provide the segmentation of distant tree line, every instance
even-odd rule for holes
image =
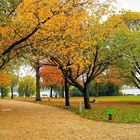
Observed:
[[[120,88],[122,88],[118,85],[111,83],[100,83],[99,85],[98,83],[98,87],[95,87],[97,85],[92,84],[88,87],[89,96],[96,96],[94,97],[101,96],[117,96],[121,95]],[[81,97],[83,96],[81,92],[76,88],[74,88],[74,87],[70,89],[70,96],[73,97]],[[96,90],[96,88],[98,88],[98,90]],[[98,94],[97,92],[98,91]]]

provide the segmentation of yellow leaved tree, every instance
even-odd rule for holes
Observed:
[[[3,89],[4,87],[9,86],[10,86],[10,85],[12,81],[12,80],[11,76],[6,73],[2,71],[0,71],[0,86],[1,92],[0,90],[1,94],[1,97],[4,98]]]
[[[66,22],[65,27],[60,28],[58,32],[58,35],[56,34],[49,39],[47,46],[48,59],[49,65],[52,65],[57,67],[61,70],[66,81],[72,85],[76,87],[83,93],[84,99],[85,108],[90,110],[90,104],[89,95],[87,89],[87,88],[91,81],[97,77],[99,75],[105,70],[107,69],[109,65],[114,62],[111,60],[115,60],[116,55],[112,55],[114,51],[111,47],[112,46],[108,46],[107,42],[112,36],[115,31],[119,25],[123,26],[123,23],[121,19],[114,17],[109,18],[107,22],[101,22],[102,17],[109,14],[110,12],[110,1],[107,2],[109,3],[104,3],[100,4],[99,2],[95,4],[92,13],[94,14],[90,15],[86,10],[81,9],[81,16],[76,16],[80,13],[79,11],[76,15],[75,13],[76,21],[78,22],[72,22],[71,17],[72,16],[69,16],[69,20]],[[68,102],[69,95],[66,94],[67,102]],[[74,26],[69,26],[69,25],[73,25]],[[69,105],[69,103],[66,104]]]
[[[42,41],[42,37],[44,36],[53,34],[53,30],[56,30],[58,22],[63,22],[63,18],[61,18],[62,15],[67,14],[71,14],[80,6],[87,3],[89,1],[71,0],[40,0],[42,1],[36,0],[23,0],[17,7],[11,19],[11,22],[6,24],[5,26],[1,26],[0,29],[0,34],[1,38],[0,43],[0,53],[1,51],[0,60],[0,68],[1,68],[9,61],[14,57],[18,55],[18,50],[19,50],[24,47],[24,48],[31,45],[28,41],[31,37],[36,38],[36,35],[38,39],[38,35],[40,36],[39,41]]]

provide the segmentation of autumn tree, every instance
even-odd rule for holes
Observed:
[[[0,71],[0,85],[1,93],[1,97],[4,98],[4,94],[3,93],[4,87],[9,86],[11,83],[11,76],[5,72],[4,71]]]
[[[60,67],[62,66],[58,65],[55,61],[52,60],[57,59],[55,60],[60,59],[64,66],[63,68],[65,69],[70,58],[73,62],[74,60],[75,59],[72,60],[72,54],[74,58],[76,53],[74,53],[74,52],[78,46],[78,43],[70,36],[74,36],[76,40],[80,34],[80,28],[83,26],[80,26],[81,22],[86,20],[87,17],[86,12],[84,9],[80,8],[72,12],[68,13],[70,14],[65,14],[61,15],[61,18],[57,17],[56,18],[55,26],[54,29],[55,29],[53,34],[48,38],[48,40],[45,45],[47,49],[46,50],[48,66],[49,65],[50,65],[58,67],[61,71]],[[65,89],[65,92],[66,106],[68,106],[70,105],[69,100],[69,83],[67,75],[66,75],[63,73]],[[52,22],[51,25],[53,24]],[[73,26],[73,30],[72,28]]]
[[[21,63],[19,59],[13,58],[12,61],[11,61],[5,66],[4,70],[11,78],[11,82],[9,86],[11,91],[11,99],[13,99],[14,89],[17,85],[18,84],[20,69]]]
[[[115,52],[115,48],[111,48],[111,46],[108,46],[107,42],[115,31],[118,26],[118,25],[122,23],[122,21],[115,17],[111,17],[107,22],[101,23],[100,22],[102,16],[108,14],[108,10],[110,3],[103,3],[100,8],[97,5],[95,13],[90,17],[87,15],[81,10],[81,14],[80,11],[76,14],[72,16],[69,16],[69,19],[77,17],[76,18],[77,22],[69,22],[66,20],[67,21],[65,25],[62,29],[64,30],[60,30],[58,35],[54,36],[52,40],[50,40],[51,44],[50,51],[49,49],[50,56],[49,60],[52,65],[56,66],[62,71],[63,75],[70,84],[76,87],[83,93],[85,106],[86,109],[91,109],[90,105],[89,96],[87,89],[90,82],[103,72],[105,70],[109,67],[108,66],[116,62],[114,62],[119,54],[113,53]],[[101,9],[106,12],[101,13]],[[83,16],[81,16],[77,15],[79,14]],[[100,5],[99,2],[98,5]],[[54,49],[51,48],[53,47]]]
[[[52,91],[53,87],[60,87],[61,85],[61,88],[64,84],[64,82],[61,71],[57,68],[55,67],[49,66],[45,66],[47,67],[43,67],[40,72],[40,76],[43,78],[43,82],[40,84],[43,86],[50,86],[50,97],[52,97]]]
[[[28,44],[28,39],[32,37],[34,38],[38,32],[42,29],[43,29],[45,35],[46,34],[52,34],[54,28],[52,27],[56,24],[51,24],[49,23],[54,23],[56,22],[58,17],[61,18],[61,15],[66,14],[68,14],[74,11],[77,7],[81,7],[89,1],[85,1],[81,2],[80,0],[62,0],[64,1],[56,0],[43,0],[39,1],[35,0],[22,0],[15,10],[10,22],[6,24],[6,26],[0,28],[1,39],[0,44],[0,49],[1,53],[0,58],[0,68],[1,68],[8,62],[18,54],[18,50],[20,50],[20,48],[23,48],[32,44]],[[2,8],[6,4],[3,2],[1,2]],[[41,34],[43,37],[43,32],[41,32]],[[40,42],[42,39],[42,37],[41,38],[40,36]],[[51,30],[49,29],[47,28],[51,28]],[[6,2],[10,2],[10,0],[9,1]]]
[[[52,37],[57,37],[59,30],[63,30],[65,23],[62,22],[68,20],[69,16],[71,16],[71,20],[70,25],[71,27],[72,25],[76,20],[75,21],[73,20],[77,18],[77,16],[81,16],[80,15],[79,13],[76,17],[75,15],[75,13],[78,13],[81,8],[84,4],[88,3],[88,1],[84,2],[74,1],[65,1],[61,2],[56,0],[53,4],[49,1],[44,1],[45,3],[49,3],[50,5],[57,4],[55,3],[59,4],[59,2],[61,6],[55,9],[51,8],[54,6],[51,6],[50,10],[48,10],[46,14],[48,13],[53,15],[53,19],[50,20],[42,25],[39,31],[35,33],[35,35],[29,38],[28,39],[26,42],[28,45],[25,46],[27,47],[23,49],[26,50],[26,48],[32,47],[31,48],[29,52],[31,52],[30,55],[35,52],[37,54],[40,56],[40,51],[41,49],[42,53],[46,53],[46,57],[48,57],[47,51],[48,53],[47,46],[44,50],[43,46],[45,46],[50,45],[51,47],[50,40],[55,38]],[[38,11],[41,13],[35,13],[34,17],[35,15],[39,21],[40,20],[40,16],[44,18],[48,15],[44,15],[44,10],[43,13],[40,11],[41,9]],[[36,49],[34,49],[34,46],[36,46]],[[85,12],[81,13],[84,14],[84,13]],[[37,48],[38,46],[39,50]],[[60,9],[60,14],[59,12]],[[36,65],[37,67],[37,62]],[[43,7],[39,7],[41,8]],[[85,11],[84,9],[83,11]],[[39,47],[38,45],[39,43]],[[40,63],[39,61],[38,63]],[[76,34],[76,31],[75,32]],[[18,52],[19,54],[19,51]]]
[[[29,64],[35,71],[36,83],[36,101],[41,101],[40,90],[40,69],[43,65],[42,61],[40,61],[44,58],[40,49],[42,48],[39,48],[39,45],[41,44],[36,44],[36,46],[32,46],[32,48],[29,47],[25,49],[21,49],[19,52],[20,56],[24,62]],[[38,50],[37,48],[38,46]],[[41,53],[39,53],[40,51]]]
[[[38,1],[34,0],[23,0],[17,7],[14,15],[12,18],[11,22],[4,27],[1,28],[1,33],[2,39],[0,43],[1,43],[1,51],[0,68],[1,68],[14,57],[19,55],[21,49],[25,49],[30,47],[32,48],[34,44],[36,46],[37,43],[47,41],[48,36],[53,35],[57,29],[58,28],[57,24],[61,21],[61,23],[62,23],[64,15],[71,15],[77,11],[78,7],[82,7],[83,5],[88,3],[88,1],[70,0],[66,0],[62,1],[56,0],[53,1],[47,0]],[[39,62],[37,62],[35,66],[37,74],[39,71]],[[36,83],[39,85],[39,75],[36,75],[37,79],[38,79]],[[39,94],[36,95],[38,95],[36,100],[40,100],[40,98]],[[36,88],[37,92],[38,94],[39,92],[39,88]]]

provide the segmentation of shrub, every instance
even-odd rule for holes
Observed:
[[[80,90],[74,87],[71,87],[69,91],[71,97],[82,97],[83,96],[81,92],[79,91]]]

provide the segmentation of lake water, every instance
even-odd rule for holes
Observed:
[[[41,91],[40,93],[41,97],[49,97],[50,95],[50,91],[48,90],[44,91]],[[14,92],[14,95],[18,96],[18,92]],[[53,96],[55,96],[55,92],[53,92]],[[9,95],[11,95],[10,92]]]
[[[122,91],[123,95],[129,95],[140,96],[140,89],[123,89]]]
[[[132,88],[128,88],[130,89],[122,89],[121,91],[123,95],[129,95],[132,96],[130,95],[134,96],[132,95],[136,96],[140,96],[140,89]],[[41,91],[40,93],[42,98],[43,97],[49,97],[50,95],[50,91],[48,90],[44,91]],[[18,92],[13,92],[15,93],[13,94],[18,96]],[[53,92],[53,96],[55,96],[55,92]],[[10,93],[9,92],[9,94],[10,94]]]

